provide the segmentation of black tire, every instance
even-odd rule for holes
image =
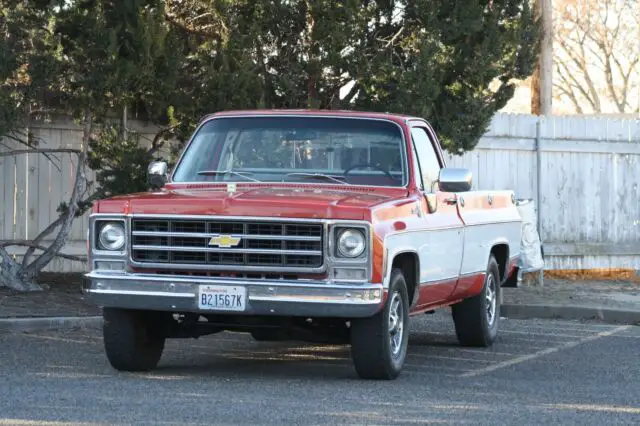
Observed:
[[[488,264],[483,288],[481,293],[452,306],[452,312],[457,338],[461,345],[479,347],[490,347],[497,338],[500,320],[500,301],[501,297],[500,278],[498,264],[494,256],[491,254]],[[489,315],[491,305],[488,298],[492,298],[495,302],[495,307],[493,310],[493,316]]]
[[[163,333],[164,329],[161,316],[157,313],[110,308],[104,308],[103,313],[103,338],[106,355],[112,367],[120,371],[149,371],[156,367],[162,355],[166,338]]]
[[[350,329],[351,351],[352,357],[356,371],[360,378],[367,379],[374,379],[393,380],[399,375],[404,365],[407,353],[409,329],[409,304],[408,293],[405,279],[401,270],[395,268],[391,273],[388,297],[383,309],[372,317],[352,320]],[[400,336],[397,340],[397,351],[393,351],[391,341],[390,318],[392,306],[396,300],[400,300],[400,313],[397,317],[402,317]]]

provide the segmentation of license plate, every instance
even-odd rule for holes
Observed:
[[[201,285],[199,288],[198,301],[199,309],[206,310],[243,311],[246,309],[246,288],[239,286],[228,286],[206,285]]]

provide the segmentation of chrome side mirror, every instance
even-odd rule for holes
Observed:
[[[156,161],[158,162],[153,162],[148,166],[147,177],[147,183],[151,189],[158,189],[163,187],[168,179],[168,166],[166,162],[162,161]]]
[[[440,170],[438,183],[440,191],[445,192],[465,192],[471,190],[472,184],[472,174],[470,170],[465,168],[444,168]]]

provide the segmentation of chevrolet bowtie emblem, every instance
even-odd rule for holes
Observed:
[[[208,244],[210,246],[216,246],[222,248],[227,248],[236,247],[240,242],[242,238],[236,237],[229,235],[220,235],[211,238]]]

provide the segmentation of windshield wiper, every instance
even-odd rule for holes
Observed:
[[[284,176],[299,176],[309,178],[321,178],[337,182],[343,185],[347,185],[347,183],[342,180],[341,180],[336,176],[318,173],[290,172],[292,173],[288,173]],[[340,176],[340,178],[344,179],[344,177]]]
[[[205,170],[197,172],[198,175],[208,175],[229,174],[239,176],[247,180],[255,182],[261,182],[260,180],[247,176],[252,173],[246,172],[239,172],[231,170]]]

